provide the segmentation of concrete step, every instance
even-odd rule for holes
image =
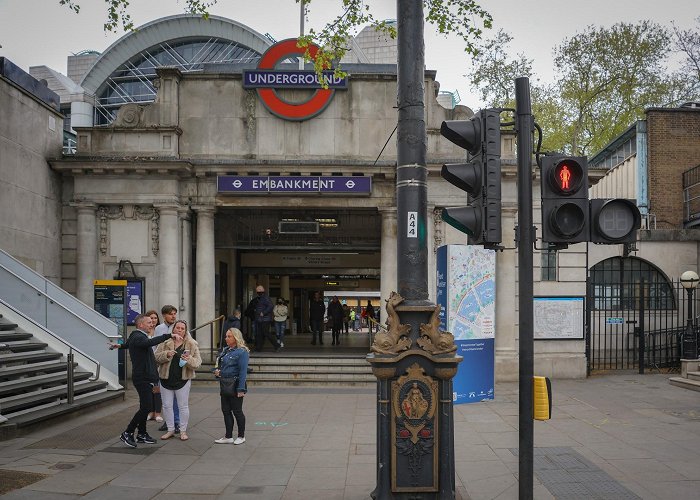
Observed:
[[[316,380],[298,379],[285,379],[263,378],[250,381],[249,386],[254,387],[269,387],[292,386],[307,386],[320,387],[327,386],[340,387],[344,386],[363,387],[372,387],[376,386],[376,377],[372,381],[323,379]]]
[[[40,342],[34,342],[30,340],[19,340],[17,341],[3,342],[0,346],[3,351],[20,352],[42,351],[48,347],[48,344]]]
[[[65,385],[45,390],[39,390],[24,394],[0,398],[0,408],[2,408],[2,415],[9,419],[12,414],[25,410],[29,410],[35,407],[59,402],[66,399],[67,389]],[[108,383],[101,381],[83,381],[75,383],[74,390],[75,396],[97,391],[106,387]]]
[[[65,385],[67,382],[68,373],[65,371],[56,373],[28,376],[4,382],[0,382],[0,397],[31,392],[41,388],[45,389],[59,385]],[[76,372],[74,375],[74,381],[77,382],[89,379],[92,375],[87,372]]]
[[[691,380],[696,380],[700,381],[700,372],[688,372],[687,374],[687,378]]]
[[[0,354],[0,369],[4,366],[11,366],[20,363],[30,363],[57,360],[63,357],[61,353],[47,352],[43,352],[35,353],[31,352],[29,353],[22,353]]]
[[[2,321],[4,322],[0,322],[0,331],[9,331],[18,328],[18,325],[13,323],[6,322]]]
[[[32,338],[32,335],[30,333],[14,331],[0,331],[0,343],[5,343],[10,341],[27,340]]]
[[[0,368],[0,381],[10,380],[19,375],[29,376],[33,374],[45,374],[63,371],[66,371],[68,363],[60,361],[45,361],[43,362],[39,362],[20,365],[9,368]],[[78,363],[74,363],[74,367],[77,368]]]
[[[695,391],[700,392],[700,380],[696,380],[680,377],[671,377],[669,380],[669,384],[679,387]]]

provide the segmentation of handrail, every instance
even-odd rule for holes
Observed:
[[[95,363],[96,369],[94,378],[89,378],[90,381],[94,381],[99,379],[101,365],[99,361],[74,346],[59,336],[58,336],[46,327],[41,325],[32,319],[23,314],[11,305],[0,298],[0,303],[33,324],[69,348],[69,352],[74,351],[78,353],[85,358]]]
[[[215,331],[213,327],[213,324],[226,318],[224,315],[221,315],[209,321],[190,330],[188,333],[192,334],[197,330],[210,325],[210,346],[209,351],[210,361],[213,360],[215,351],[218,351],[218,342],[216,346],[214,340],[215,335]]]
[[[50,296],[47,292],[43,291],[20,276],[8,268],[3,266],[4,271],[5,271],[12,275],[34,290],[39,294],[44,296],[76,318],[88,325],[92,328],[96,330],[105,337],[109,339],[116,338],[121,338],[121,335],[108,335],[98,329],[91,323],[80,315],[64,306],[64,305],[55,299]]]

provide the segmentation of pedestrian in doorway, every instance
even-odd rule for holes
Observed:
[[[189,418],[189,394],[191,386],[191,380],[196,377],[195,370],[201,366],[201,357],[197,342],[188,334],[186,321],[177,319],[173,327],[173,338],[159,345],[155,354],[160,379],[161,393],[163,401],[163,412],[168,430],[160,439],[167,440],[175,435],[175,427],[173,405],[177,403],[179,407],[180,423],[180,439],[184,441],[188,440],[187,429]]]
[[[166,333],[165,335],[149,337],[147,332],[150,327],[151,319],[145,315],[137,315],[135,319],[135,329],[124,344],[120,345],[113,343],[109,344],[109,349],[128,349],[132,365],[132,382],[139,396],[139,407],[125,430],[120,436],[120,440],[127,446],[133,448],[137,448],[137,443],[153,444],[157,441],[147,433],[146,420],[149,413],[153,411],[152,405],[153,399],[153,388],[158,381],[158,372],[152,346],[162,343],[173,337],[178,338],[177,333],[173,335]],[[138,428],[138,434],[134,438],[134,433]]]
[[[241,318],[241,312],[240,308],[236,308],[227,318],[224,322],[222,326],[222,332],[219,345],[219,350],[223,349],[226,345],[225,340],[225,334],[229,329],[234,328],[242,331]]]
[[[214,441],[218,444],[230,444],[239,445],[245,443],[245,417],[242,410],[243,400],[247,390],[246,384],[247,370],[249,359],[249,352],[240,330],[234,328],[227,331],[225,335],[225,341],[226,345],[217,358],[214,374],[220,381],[220,387],[221,409],[224,417],[225,429],[225,436]],[[234,416],[237,427],[237,438],[233,439]]]
[[[325,311],[325,305],[321,297],[320,292],[314,292],[313,298],[310,302],[309,311],[310,325],[312,332],[312,339],[311,344],[316,346],[317,335],[320,345],[323,345],[323,336],[324,326],[323,326]]]
[[[254,329],[255,335],[255,350],[260,353],[263,349],[265,337],[269,340],[276,353],[281,348],[274,335],[270,332],[270,327],[273,320],[273,311],[274,307],[269,297],[265,293],[265,288],[261,285],[256,286],[256,296],[253,300],[257,299],[254,308],[255,325]]]
[[[362,311],[362,309],[360,305],[358,305],[355,310],[355,320],[354,331],[358,331],[358,333],[361,329]]]
[[[340,334],[342,329],[344,313],[342,306],[337,296],[334,296],[328,307],[328,315],[330,320],[332,333],[332,345],[340,345]]]
[[[284,347],[284,337],[286,328],[286,324],[288,316],[288,307],[284,299],[280,297],[273,309],[273,314],[275,325],[275,330],[278,343],[280,347]]]
[[[356,312],[354,308],[350,308],[349,315],[349,319],[352,326],[353,331],[357,331],[356,326]]]
[[[342,303],[343,315],[343,323],[345,334],[347,335],[349,334],[350,312],[351,308],[347,305],[348,304],[344,302]]]
[[[365,310],[367,321],[369,332],[370,333],[372,333],[373,329],[373,324],[372,322],[375,318],[375,312],[370,300],[368,300],[367,303]]]
[[[161,313],[163,317],[163,323],[157,326],[155,330],[155,336],[162,335],[172,332],[174,325],[177,320],[177,316],[178,310],[175,306],[167,304],[161,308]],[[174,405],[174,411],[175,433],[179,433],[180,429],[179,424],[180,424],[179,407],[175,398]],[[158,430],[164,432],[168,430],[166,422],[163,423]]]

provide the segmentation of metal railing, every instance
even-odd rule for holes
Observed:
[[[209,354],[209,362],[213,361],[215,358],[215,353],[218,352],[219,339],[217,334],[218,334],[221,328],[220,326],[218,330],[215,330],[214,325],[216,322],[220,322],[226,317],[223,314],[207,322],[193,328],[187,332],[197,341],[197,336],[196,331],[205,327],[209,326],[210,343]],[[200,348],[200,355],[202,351]]]

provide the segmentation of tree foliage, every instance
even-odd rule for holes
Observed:
[[[331,67],[334,62],[340,61],[348,49],[348,41],[360,27],[369,25],[393,38],[397,37],[395,27],[383,20],[378,20],[373,16],[370,0],[341,0],[341,13],[319,30],[310,29],[308,34],[299,38],[299,47],[306,47],[305,59],[311,60],[308,48],[312,43],[320,47],[314,60],[315,68],[318,73]],[[476,53],[476,43],[481,37],[484,29],[491,28],[492,20],[490,14],[479,6],[475,0],[424,0],[425,19],[436,27],[438,32],[447,35],[457,36],[463,40],[467,53]],[[104,31],[115,32],[122,28],[126,32],[135,28],[129,12],[129,0],[105,0],[107,7],[107,18],[104,24]],[[206,18],[210,9],[219,0],[184,0],[185,10],[190,13],[200,14]],[[79,0],[59,0],[59,2],[79,14],[80,9]],[[294,0],[298,3],[302,2],[307,13],[312,0]]]
[[[543,149],[556,150],[583,155],[597,152],[636,120],[643,118],[645,108],[655,106],[671,106],[687,100],[698,88],[686,70],[674,71],[669,70],[669,57],[674,48],[671,32],[649,20],[634,24],[618,23],[608,28],[589,26],[580,33],[566,39],[554,49],[554,69],[558,78],[550,86],[531,81],[533,114],[544,133]],[[532,77],[532,61],[521,54],[509,59],[507,48],[513,38],[500,31],[496,38],[482,42],[482,52],[477,58],[470,79],[471,84],[478,89],[487,105],[497,107],[513,107],[513,79],[520,76]],[[692,33],[678,32],[675,38],[686,41],[686,47],[700,47],[692,43]]]

